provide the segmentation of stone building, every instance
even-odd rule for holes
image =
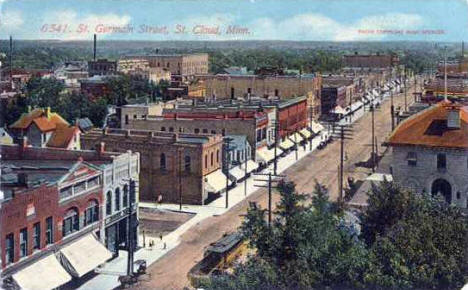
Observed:
[[[419,193],[424,192],[434,194],[441,194],[448,202],[463,208],[468,208],[468,187],[467,183],[468,177],[468,109],[457,104],[444,101],[412,116],[400,123],[389,138],[387,144],[391,146],[392,154],[391,170],[395,181],[413,192]]]
[[[163,55],[165,54],[147,55],[127,56],[123,59],[129,60],[130,59],[136,59],[139,63],[142,59],[148,61],[150,67],[155,68],[163,68],[169,71],[173,75],[177,75],[188,76],[198,74],[208,74],[208,54],[204,53],[200,53],[198,54],[177,54]]]
[[[319,119],[321,112],[321,94],[322,80],[321,76],[313,75],[285,76],[267,75],[196,75],[199,84],[205,88],[206,92],[206,97],[216,97],[216,99],[229,99],[248,98],[248,96],[267,97],[278,97],[283,100],[293,98],[299,96],[307,96],[307,106],[311,109],[315,120]]]
[[[219,187],[217,181],[224,176],[221,169],[222,140],[221,136],[200,135],[139,130],[129,130],[114,129],[110,130],[92,130],[82,135],[82,147],[89,149],[104,141],[109,151],[122,152],[129,150],[140,153],[141,160],[140,165],[139,187],[141,200],[153,202],[159,201],[177,203],[182,199],[182,203],[189,204],[203,204],[211,195],[219,193],[225,187]]]

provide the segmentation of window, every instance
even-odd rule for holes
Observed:
[[[27,228],[24,228],[20,230],[20,258],[27,256],[28,252],[27,254],[28,246],[27,248],[28,243]]]
[[[206,134],[208,133],[208,129],[203,129],[203,133]]]
[[[208,166],[208,155],[205,155],[205,168],[209,167]]]
[[[250,94],[251,94],[251,88],[247,88],[247,93]]]
[[[14,262],[14,237],[13,233],[11,233],[6,236],[5,245],[5,254],[6,264],[9,264]]]
[[[160,169],[162,170],[166,170],[166,157],[164,153],[163,152],[160,156]]]
[[[129,123],[129,119],[128,115],[125,115],[125,124],[128,125]]]
[[[185,172],[190,172],[191,170],[191,160],[190,156],[185,156],[184,159],[184,166]]]
[[[123,206],[124,208],[128,207],[128,192],[129,190],[128,185],[124,185],[123,192]]]
[[[210,163],[212,167],[214,164],[214,152],[211,152],[210,159]]]
[[[457,191],[456,196],[457,199],[460,199],[461,198],[461,194],[460,191]]]
[[[262,140],[266,139],[266,127],[262,129],[262,139],[261,137]]]
[[[137,119],[137,115],[133,115],[133,119]]]
[[[110,191],[108,191],[106,195],[106,215],[110,215],[112,212],[112,192]]]
[[[97,201],[95,200],[93,200],[89,202],[88,206],[85,211],[85,226],[89,225],[99,220],[99,205]]]
[[[446,169],[446,155],[444,154],[437,154],[437,168],[440,169]]]
[[[71,186],[64,188],[60,189],[60,198],[63,199],[67,198],[72,196],[73,194],[72,186]]]
[[[224,128],[222,130],[222,136],[225,136],[226,132]]]
[[[276,89],[275,88],[274,93],[276,97],[279,96],[279,91],[280,90]]]
[[[417,166],[417,156],[416,152],[408,152],[407,157],[407,162],[408,166]]]
[[[219,149],[218,148],[216,155],[216,162],[219,163],[220,153]]]
[[[161,127],[161,131],[166,131],[166,128],[165,127]]]
[[[79,194],[84,191],[86,190],[86,182],[84,181],[79,183],[78,183],[73,186],[74,188],[74,194]]]
[[[98,186],[100,182],[99,181],[99,177],[95,177],[88,180],[88,188],[92,188]]]
[[[40,242],[41,232],[40,223],[38,222],[33,225],[33,249],[40,249]]]
[[[216,131],[215,130],[211,130],[211,134],[216,134]]]
[[[197,135],[200,131],[200,129],[196,128],[194,130],[195,135],[196,133]]]
[[[168,69],[170,67],[170,63],[168,61],[167,66]]]
[[[116,211],[119,211],[120,209],[120,190],[118,187],[115,191],[115,193],[114,197],[115,201],[114,200],[115,207],[114,207]]]
[[[169,127],[169,132],[174,132],[174,128],[173,127]]]
[[[180,133],[184,132],[184,128],[183,127],[179,127],[179,131]]]
[[[46,220],[46,245],[52,244],[54,243],[53,232],[53,219],[52,217],[48,217]]]
[[[259,142],[261,141],[261,129],[260,129],[256,131],[256,141]]]
[[[72,208],[67,211],[67,212],[64,218],[63,223],[63,235],[64,237],[70,234],[79,230],[79,218],[78,211],[76,208]]]

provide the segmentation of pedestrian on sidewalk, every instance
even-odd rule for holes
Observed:
[[[162,233],[161,235],[160,233],[160,239],[162,242],[163,237]]]
[[[167,244],[166,246],[166,242],[164,242],[163,247],[164,250],[166,250]]]

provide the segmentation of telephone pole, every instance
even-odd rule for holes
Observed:
[[[226,178],[226,197],[225,204],[226,210],[229,206],[229,159],[230,143],[232,140],[232,138],[226,137],[224,138],[225,158],[224,163]]]
[[[338,170],[339,192],[339,200],[342,201],[344,200],[343,194],[344,188],[343,183],[344,185],[343,177],[344,179],[344,147],[345,143],[344,143],[346,139],[352,139],[351,137],[352,133],[351,128],[349,125],[338,125],[339,129],[339,131],[335,133],[335,137],[339,138],[340,140],[340,162]]]
[[[313,125],[313,108],[312,104],[309,108],[310,127],[310,131],[313,133],[312,127]],[[309,143],[309,151],[312,151],[312,138],[310,138]]]
[[[393,95],[393,90],[391,90],[391,111],[390,109],[391,117],[391,124],[392,132],[394,131],[395,127],[394,108],[395,110],[394,106]]]
[[[182,211],[182,150],[184,149],[180,148],[179,147],[178,154],[178,162],[179,168],[178,177],[179,189],[178,187],[179,195],[179,210]]]
[[[270,172],[268,173],[258,173],[254,175],[259,176],[266,176],[269,178],[267,179],[254,179],[254,181],[267,182],[267,185],[262,184],[260,185],[253,185],[256,187],[268,188],[268,224],[269,228],[271,226],[272,218],[272,190],[273,188],[277,188],[278,187],[272,184],[275,183],[284,178],[285,178],[285,175],[279,175],[273,174]]]
[[[245,168],[244,175],[244,196],[248,195],[247,194],[247,176],[248,172],[247,165],[248,160],[250,160],[250,157],[247,156],[247,144],[248,146],[247,138],[245,139],[244,148],[244,170]]]
[[[130,179],[130,188],[129,193],[130,193],[128,213],[127,222],[127,239],[126,244],[128,252],[127,261],[127,276],[134,276],[134,271],[133,267],[134,265],[134,249],[135,251],[134,243],[134,239],[136,235],[136,226],[133,220],[134,210],[134,203],[136,200],[136,182],[132,179]]]

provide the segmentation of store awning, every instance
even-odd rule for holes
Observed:
[[[359,101],[352,103],[350,107],[350,109],[351,107],[350,112],[354,112],[360,109],[363,105],[363,103]]]
[[[312,137],[312,133],[310,132],[308,128],[304,128],[302,129],[301,129],[299,133],[305,138],[308,139]]]
[[[257,150],[257,154],[260,159],[264,162],[269,162],[274,159],[274,152],[273,152],[266,147],[264,147]],[[277,154],[279,155],[278,151]]]
[[[60,250],[61,254],[65,257],[67,264],[67,268],[72,275],[79,277],[81,277],[104,263],[112,257],[112,253],[91,234],[89,234],[65,247]]]
[[[247,160],[247,172],[250,173],[255,170],[258,169],[259,165],[255,161],[251,160]]]
[[[56,258],[54,254],[51,254],[14,274],[12,276],[16,283],[23,289],[33,290],[54,289],[70,281],[71,277]]]
[[[295,133],[289,137],[290,140],[297,144],[303,141],[305,139],[297,132]]]
[[[240,166],[238,165],[234,167],[229,170],[229,174],[235,178],[237,180],[238,180],[242,179],[245,175],[245,164],[243,164]]]
[[[324,128],[320,123],[313,121],[312,124],[312,129],[313,133],[317,134],[321,131],[325,129]]]
[[[340,106],[339,105],[335,107],[332,111],[332,113],[338,114],[342,114],[343,115],[347,113],[345,109],[344,109]]]
[[[287,138],[279,144],[279,147],[282,149],[287,150],[294,146],[295,145],[292,141]]]
[[[223,170],[219,169],[205,176],[205,181],[208,188],[207,189],[212,192],[219,192],[225,189],[226,187],[226,175],[221,171]],[[229,179],[228,182],[229,186],[232,183]]]
[[[372,92],[374,96],[375,97],[379,97],[379,95],[378,91],[374,89],[373,91],[372,89]]]

